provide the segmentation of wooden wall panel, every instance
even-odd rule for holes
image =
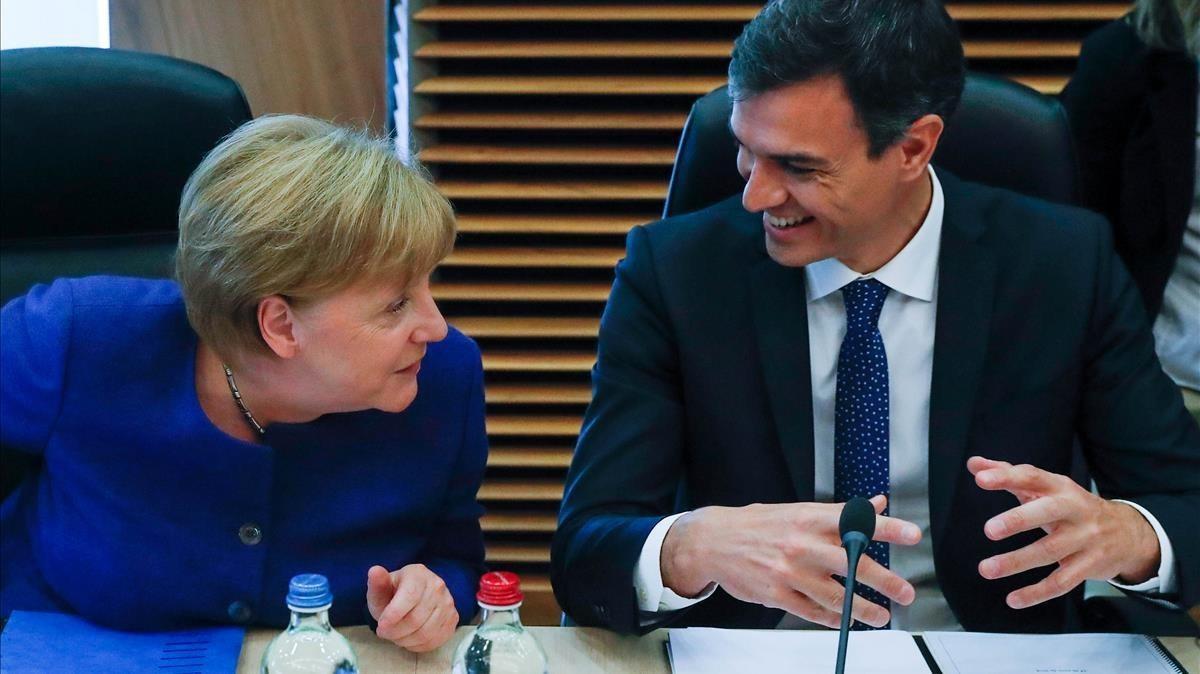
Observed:
[[[170,55],[208,65],[232,77],[242,85],[255,115],[278,112],[304,113],[352,124],[367,123],[378,132],[386,129],[387,97],[385,80],[388,1],[379,0],[110,0],[111,47]]]

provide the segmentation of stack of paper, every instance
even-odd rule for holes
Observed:
[[[1183,672],[1158,647],[1151,638],[1136,635],[1113,634],[1026,635],[950,632],[930,632],[923,635],[926,645],[944,674],[1032,674],[1055,673],[1118,674],[1174,674]]]
[[[767,630],[732,630],[712,628],[669,629],[669,654],[674,674],[760,674],[764,672],[787,672],[791,674],[829,674],[834,671],[839,634],[833,631]],[[900,631],[862,631],[849,634],[845,674],[930,674],[931,670],[910,634]]]

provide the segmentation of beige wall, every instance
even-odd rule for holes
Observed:
[[[110,0],[111,47],[160,53],[209,65],[241,83],[255,116],[270,112],[300,112],[348,123],[368,123],[377,131],[385,128],[387,111],[385,74],[387,0]]]

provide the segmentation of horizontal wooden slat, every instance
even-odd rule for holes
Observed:
[[[484,76],[472,75],[468,76],[438,76],[424,80],[415,87],[415,93],[430,95],[583,95],[604,96],[627,95],[685,95],[698,96],[726,83],[723,76],[690,75],[666,76],[653,75],[637,76],[595,75],[559,76],[524,75],[506,75]]]
[[[577,415],[506,415],[488,414],[486,421],[487,433],[491,436],[574,436],[579,432],[581,425],[581,417]]]
[[[1074,41],[1052,40],[1022,40],[976,41],[968,40],[963,43],[966,58],[1000,58],[1023,59],[1066,58],[1078,57],[1080,44]]]
[[[441,59],[472,58],[532,59],[537,58],[599,58],[604,59],[627,58],[726,58],[730,56],[732,42],[727,40],[703,41],[622,41],[598,40],[594,41],[470,41],[429,43],[417,50],[415,55],[419,58]]]
[[[544,41],[511,40],[507,41],[466,41],[429,43],[417,50],[416,57],[432,59],[526,59],[559,58],[616,59],[627,58],[684,58],[725,59],[731,55],[732,42],[727,40],[628,41],[624,40],[571,41],[551,40]],[[1079,46],[1077,42],[1070,41],[1029,39],[1025,40],[964,40],[964,50],[968,58],[1070,58],[1078,56]]]
[[[450,319],[452,324],[469,336],[477,338],[497,337],[508,338],[595,338],[598,333],[598,318],[570,317],[533,317],[511,316],[485,317],[463,317]]]
[[[590,402],[591,390],[587,384],[547,383],[509,383],[494,383],[486,385],[486,399],[489,404],[584,404]]]
[[[550,560],[550,549],[548,544],[528,543],[508,543],[500,544],[492,543],[486,546],[486,563],[491,564],[516,563],[535,563],[548,564]]]
[[[443,282],[433,285],[432,292],[437,301],[517,301],[540,302],[606,302],[611,285],[607,283],[553,282],[507,283],[466,282]]]
[[[572,447],[516,447],[498,446],[493,444],[489,449],[488,460],[488,467],[507,468],[546,468],[565,469],[569,466],[573,453]]]
[[[505,350],[485,350],[482,357],[485,371],[504,372],[590,372],[596,358],[595,353],[590,351],[576,352],[552,351],[538,351],[534,352]]]
[[[480,521],[484,532],[527,532],[550,533],[556,530],[556,516],[552,513],[536,512],[502,512],[485,514]]]
[[[457,248],[441,265],[449,267],[471,266],[490,267],[555,267],[612,268],[624,255],[624,249],[615,247],[555,247],[551,246],[535,247],[464,247]]]
[[[563,493],[563,480],[539,478],[517,479],[505,478],[507,479],[485,479],[478,493],[478,498],[483,501],[560,501]]]
[[[415,14],[414,19],[419,22],[624,22],[746,22],[753,18],[762,7],[761,3],[674,5],[528,5],[514,3],[510,5],[445,5],[425,8]],[[1128,11],[1129,3],[1119,2],[1078,3],[1074,2],[1012,3],[1002,2],[960,3],[948,4],[947,8],[953,19],[965,21],[1113,20]]]
[[[416,128],[429,130],[440,129],[511,129],[612,131],[635,130],[681,130],[686,120],[686,112],[550,112],[531,111],[527,112],[438,112],[422,115],[414,123]]]
[[[655,220],[658,216],[652,212],[640,216],[610,215],[580,215],[568,214],[544,215],[540,214],[526,215],[492,214],[459,216],[457,221],[458,231],[467,233],[506,234],[585,234],[622,235],[628,232],[633,226]]]
[[[449,199],[529,200],[600,201],[614,200],[649,201],[662,201],[667,195],[667,183],[658,181],[619,181],[598,179],[593,181],[577,180],[512,181],[498,180],[475,181],[443,180],[437,182],[439,188]]]
[[[436,77],[425,80],[415,88],[419,94],[551,95],[589,95],[604,96],[627,95],[688,95],[698,97],[726,83],[725,77],[703,76],[537,76],[514,75],[510,76],[458,76]],[[1054,93],[1060,90],[1067,80],[1066,76],[1013,75],[1013,79],[1044,93]]]
[[[1010,78],[1043,94],[1052,95],[1056,94],[1061,91],[1068,81],[1068,76],[1040,75],[1013,75]]]
[[[506,164],[537,165],[611,165],[670,166],[675,162],[675,147],[619,146],[564,146],[453,144],[442,144],[426,148],[420,152],[419,159],[426,164]]]

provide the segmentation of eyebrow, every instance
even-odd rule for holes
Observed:
[[[797,164],[802,164],[821,168],[826,167],[831,163],[823,158],[801,152],[781,154],[772,154],[767,156],[772,160],[778,163]],[[739,146],[746,146],[732,129],[731,120],[727,119],[726,124],[727,129]]]

